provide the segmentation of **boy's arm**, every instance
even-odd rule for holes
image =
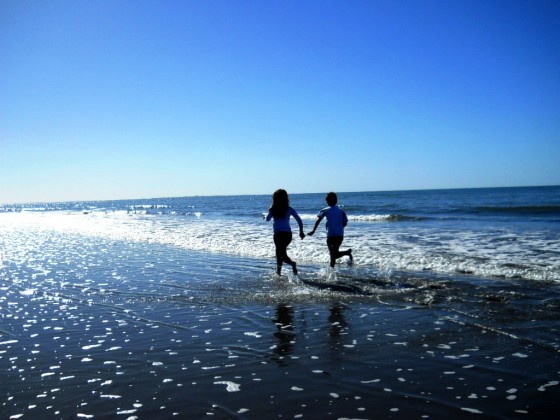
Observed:
[[[314,227],[312,231],[307,234],[312,237],[318,227],[322,219],[322,217],[318,217],[315,223]]]

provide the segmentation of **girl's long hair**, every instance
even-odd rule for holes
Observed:
[[[272,199],[272,205],[269,210],[274,218],[281,218],[286,215],[289,205],[289,199],[287,191],[283,189],[279,189],[274,192]]]

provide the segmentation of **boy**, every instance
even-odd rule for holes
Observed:
[[[330,255],[330,266],[334,268],[337,259],[343,256],[348,256],[351,262],[353,261],[352,250],[338,251],[343,241],[344,233],[344,227],[346,227],[348,220],[346,213],[337,206],[337,195],[333,192],[329,192],[326,197],[326,201],[329,207],[324,208],[319,212],[317,220],[312,231],[308,233],[309,237],[313,235],[323,218],[327,218],[327,244]]]

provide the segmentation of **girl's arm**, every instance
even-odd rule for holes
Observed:
[[[303,239],[305,236],[303,229],[303,224],[302,220],[294,209],[292,207],[291,212],[292,216],[295,218],[299,226],[300,234],[299,234],[301,239]]]

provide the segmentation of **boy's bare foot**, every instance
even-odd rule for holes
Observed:
[[[297,267],[295,262],[293,262],[292,265],[293,274],[295,275],[299,274],[298,273]]]

